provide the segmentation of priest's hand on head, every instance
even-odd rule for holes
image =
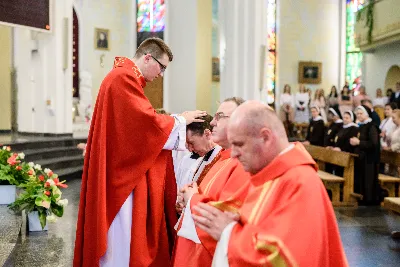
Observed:
[[[187,111],[182,113],[181,116],[185,118],[186,122],[187,125],[192,123],[195,122],[204,122],[204,120],[197,118],[203,117],[207,115],[207,112],[198,110],[194,111]]]
[[[197,183],[195,182],[191,183],[193,184],[188,184],[183,187],[180,191],[180,195],[184,196],[183,197],[184,206],[186,206],[187,203],[191,197],[195,194],[199,192],[198,189]]]
[[[204,203],[200,203],[192,208],[200,215],[191,214],[196,225],[201,229],[206,232],[218,242],[222,233],[226,226],[235,221],[239,221],[240,217],[239,214],[234,213],[225,211],[224,212],[212,206]]]

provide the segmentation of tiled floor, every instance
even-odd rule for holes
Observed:
[[[383,267],[400,266],[400,253],[392,249],[400,249],[400,244],[390,239],[390,232],[393,230],[400,230],[400,215],[390,214],[379,207],[360,207],[356,209],[350,208],[341,208],[336,210],[336,214],[339,223],[342,239],[349,262],[350,266],[359,267]],[[21,243],[16,248],[14,266],[39,267],[71,266],[72,262],[78,204],[79,200],[80,180],[78,179],[69,183],[69,188],[65,191],[64,196],[69,200],[69,204],[65,211],[64,217],[54,224],[50,224],[48,233],[25,236],[23,232]]]

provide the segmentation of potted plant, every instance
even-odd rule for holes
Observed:
[[[18,186],[24,190],[11,205],[8,206],[15,211],[20,211],[25,210],[28,218],[28,225],[29,231],[38,231],[47,230],[47,222],[55,222],[57,217],[63,217],[64,208],[68,203],[68,199],[61,199],[62,193],[60,188],[67,188],[65,181],[60,182],[57,175],[53,173],[50,169],[46,169],[42,170],[40,166],[29,163],[30,171],[29,179],[24,183]]]
[[[16,187],[22,183],[24,183],[29,179],[29,175],[31,168],[29,165],[21,161],[24,159],[25,155],[22,153],[17,154],[12,152],[10,146],[4,146],[0,151],[0,204],[9,204],[15,201],[16,195]]]

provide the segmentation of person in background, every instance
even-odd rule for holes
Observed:
[[[366,106],[360,106],[356,108],[357,119],[359,122],[359,135],[350,139],[350,144],[355,147],[355,153],[357,153],[359,157],[355,160],[355,164],[354,168],[355,172],[354,183],[354,192],[363,195],[363,199],[359,204],[366,205],[378,205],[380,200],[379,196],[380,194],[380,188],[378,182],[378,167],[380,160],[380,153],[379,130],[377,126],[372,122],[371,115],[372,113],[370,108]]]
[[[374,111],[372,103],[372,101],[368,99],[365,99],[361,101],[362,105],[363,105],[369,108],[371,112],[370,118],[371,117],[373,123],[379,128],[381,121],[380,117],[379,116],[376,111]]]
[[[304,85],[301,84],[299,88],[299,92],[296,93],[295,98],[296,111],[295,114],[295,121],[298,123],[307,123],[309,120],[309,110],[308,106],[310,98],[308,93],[306,91]]]
[[[318,107],[316,106],[312,106],[311,109],[312,118],[311,118],[307,131],[306,141],[303,142],[304,145],[310,145],[322,146],[324,145],[325,125],[321,116],[320,115],[320,111]]]
[[[295,104],[293,96],[291,94],[291,89],[290,85],[286,84],[284,87],[283,93],[280,97],[280,104],[281,108],[280,111],[280,117],[283,122],[287,121],[292,122],[294,121],[294,110]]]
[[[324,145],[328,147],[329,146],[333,146],[334,142],[334,139],[338,132],[342,129],[343,125],[343,121],[340,112],[337,107],[335,108],[329,108],[328,112],[328,116],[329,126],[326,133],[324,141]]]
[[[386,147],[390,147],[390,140],[392,132],[396,129],[396,125],[393,121],[392,115],[394,110],[397,109],[397,104],[393,102],[392,103],[386,104],[385,107],[385,117],[386,117],[381,123],[379,127],[380,131],[381,131],[380,135],[381,139],[381,145],[384,150]]]
[[[395,152],[400,153],[400,111],[399,109],[395,109],[392,115],[393,121],[396,127],[395,128],[391,134],[390,150]]]
[[[351,92],[347,86],[344,86],[338,100],[339,105],[339,109],[343,117],[344,112],[351,110],[353,110],[352,102],[353,103]]]
[[[399,108],[400,106],[400,82],[397,82],[396,85],[396,91],[392,93],[392,94],[390,98],[390,102],[395,102]]]
[[[336,86],[333,86],[332,85],[330,94],[328,96],[327,103],[329,108],[338,108],[339,106],[339,97]]]
[[[385,96],[383,96],[382,89],[380,88],[379,87],[376,91],[376,98],[374,98],[372,102],[374,110],[376,111],[379,116],[381,120],[383,120],[385,116],[384,115],[384,109],[389,100],[389,98]]]
[[[334,141],[332,147],[327,147],[336,151],[342,151],[351,153],[355,153],[354,152],[355,147],[350,144],[350,139],[354,137],[357,137],[359,129],[358,130],[359,126],[355,123],[355,116],[353,112],[351,111],[346,111],[343,116],[343,125],[342,129],[338,132],[334,138]]]
[[[323,89],[318,89],[315,91],[313,103],[312,101],[311,105],[313,106],[317,106],[319,108],[320,112],[320,114],[325,124],[326,122],[327,124],[327,117],[325,109],[326,105],[326,103]]]
[[[359,94],[354,96],[353,97],[353,108],[355,108],[361,105],[361,101],[364,100],[371,100],[371,99],[366,93],[366,91],[365,86],[361,85],[359,89]]]

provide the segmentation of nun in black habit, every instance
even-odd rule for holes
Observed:
[[[327,147],[331,147],[334,145],[334,141],[335,137],[340,130],[341,130],[343,126],[343,122],[341,114],[337,107],[330,107],[328,111],[328,119],[330,122],[330,124],[327,130],[324,141],[324,145]]]
[[[349,140],[353,137],[357,137],[359,132],[359,128],[358,124],[355,123],[355,116],[353,112],[351,111],[346,111],[343,115],[343,124],[342,129],[338,132],[334,138],[333,147],[332,149],[338,151],[342,151],[352,153],[354,153],[356,147],[351,145]]]
[[[313,106],[310,108],[312,116],[308,126],[306,140],[303,144],[307,145],[309,144],[318,146],[322,146],[324,145],[325,125],[323,119],[320,115],[320,111],[319,107],[315,106]]]
[[[364,196],[360,205],[378,205],[380,200],[380,189],[378,181],[378,168],[380,160],[380,151],[379,128],[372,122],[371,115],[371,110],[367,107],[362,105],[357,107],[355,111],[359,122],[359,133],[357,137],[352,137],[350,140],[350,144],[355,147],[355,152],[360,156],[355,161],[355,172],[354,191]]]

